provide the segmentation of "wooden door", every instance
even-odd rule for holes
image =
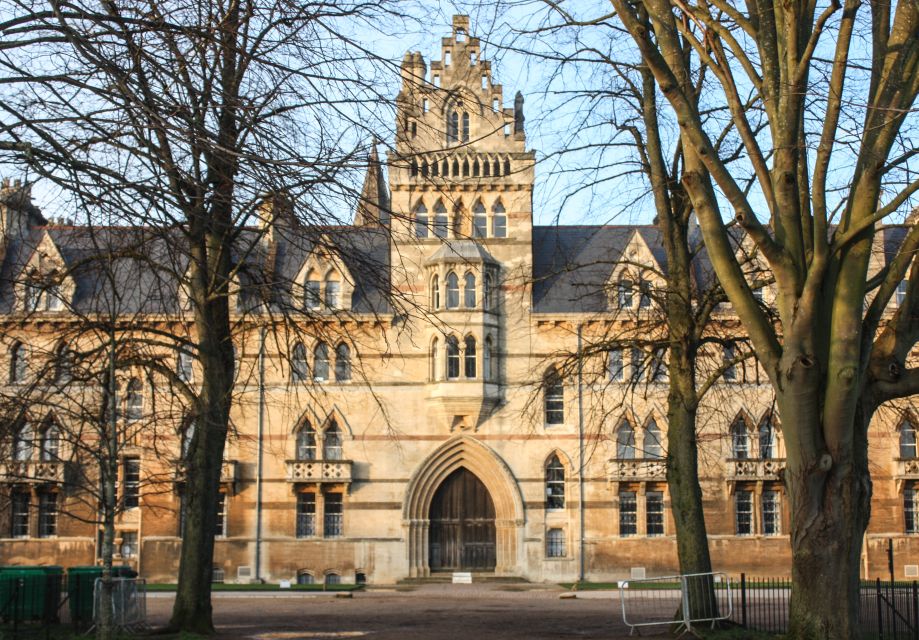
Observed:
[[[492,571],[495,566],[495,512],[493,502],[484,484],[472,473],[461,467],[446,478],[435,494],[430,508],[430,567],[432,571],[445,570],[461,570]]]

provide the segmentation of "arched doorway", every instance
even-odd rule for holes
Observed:
[[[462,467],[453,472],[444,480],[435,493],[431,503],[429,519],[429,562],[431,571],[452,570],[494,571],[496,563],[496,536],[494,503],[485,485],[470,471]]]

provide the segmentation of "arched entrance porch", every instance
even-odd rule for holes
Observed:
[[[521,560],[519,556],[524,519],[523,501],[516,482],[507,466],[495,452],[477,440],[468,436],[458,436],[441,445],[416,470],[409,482],[403,509],[403,521],[406,531],[409,577],[428,577],[431,572],[431,512],[436,493],[453,474],[461,469],[473,475],[481,484],[493,503],[494,515],[494,571],[496,575],[520,575]]]

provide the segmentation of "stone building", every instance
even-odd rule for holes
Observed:
[[[262,224],[239,235],[250,269],[233,292],[238,364],[232,436],[226,447],[214,579],[387,583],[460,569],[537,581],[608,580],[676,571],[674,530],[665,478],[666,356],[632,347],[596,349],[603,339],[656,333],[654,287],[667,268],[654,226],[535,226],[532,208],[535,153],[527,149],[521,95],[510,106],[465,18],[457,16],[436,60],[427,65],[419,52],[404,57],[395,146],[383,168],[374,155],[352,227],[301,228],[284,201],[267,203]],[[28,199],[28,186],[4,183],[0,216],[4,235],[0,317],[6,349],[5,394],[26,398],[44,383],[38,369],[50,370],[59,384],[70,345],[60,342],[75,318],[101,312],[102,301],[119,298],[119,312],[167,334],[189,331],[188,313],[178,281],[127,262],[110,282],[79,265],[94,247],[89,230],[46,221]],[[710,391],[699,421],[701,473],[715,569],[764,575],[787,574],[789,564],[788,516],[782,489],[783,442],[768,383],[751,359],[725,369]],[[89,564],[99,552],[93,505],[74,485],[74,413],[56,400],[25,409],[1,453],[0,480],[7,513],[1,517],[0,564]],[[157,377],[125,372],[114,418],[129,433],[119,454],[118,557],[152,581],[174,580],[181,541],[182,447],[194,428]],[[919,461],[909,403],[882,411],[872,426],[870,453],[875,495],[864,555],[864,576],[886,575],[886,540],[893,539],[898,579],[919,575]],[[181,275],[187,262],[165,238],[157,238],[147,251]],[[193,348],[162,355],[183,381],[195,384]],[[738,334],[736,319],[725,304],[714,313],[713,331]],[[127,244],[145,236],[143,228],[106,229],[106,241]],[[879,239],[875,268],[880,269],[897,236],[889,230]],[[252,292],[268,286],[251,275],[268,271],[273,288],[268,299]],[[736,355],[728,349],[708,354],[715,367]],[[769,284],[758,284],[765,305],[770,303]]]

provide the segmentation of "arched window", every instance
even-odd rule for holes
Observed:
[[[459,344],[456,336],[449,336],[446,340],[447,379],[454,379],[459,378],[460,372],[460,363]]]
[[[480,177],[481,171],[481,166],[478,158],[476,158],[473,163],[472,168],[472,173],[473,177]]]
[[[501,202],[499,201],[492,206],[492,236],[496,238],[503,238],[507,236],[507,219],[506,212]]]
[[[432,280],[431,289],[431,307],[435,310],[440,308],[440,287],[439,276],[435,275]]]
[[[325,585],[337,585],[341,584],[341,578],[339,574],[334,573],[330,573],[325,576]]]
[[[420,169],[421,175],[423,177],[428,177],[428,163],[425,159],[425,161],[422,161]],[[412,123],[414,128],[415,124],[416,123]]]
[[[476,308],[476,280],[475,275],[470,272],[467,272],[464,277],[464,306],[467,308]]]
[[[197,428],[196,420],[192,417],[188,422],[181,435],[181,439],[180,452],[182,460],[187,460]]]
[[[617,459],[626,460],[634,459],[636,455],[635,440],[635,431],[627,421],[623,421],[620,425],[617,431],[616,437],[617,455]]]
[[[426,238],[429,234],[429,227],[428,212],[425,206],[420,202],[416,207],[414,212],[415,220],[415,235],[419,238]]]
[[[470,138],[470,118],[468,113],[464,112],[462,115],[462,142],[468,142]]]
[[[546,540],[546,556],[549,558],[562,558],[566,557],[566,547],[564,530],[559,528],[552,528],[547,531]]]
[[[176,363],[176,374],[180,381],[191,384],[193,382],[194,376],[194,372],[192,358],[190,354],[183,350],[177,350]]]
[[[511,167],[509,159],[505,158],[503,165],[503,172],[505,176],[509,175],[511,172]]]
[[[127,385],[126,400],[126,421],[135,421],[140,420],[143,416],[144,407],[143,386],[140,380],[136,378],[132,378]]]
[[[916,428],[910,421],[905,420],[900,427],[899,442],[899,457],[902,459],[911,459],[917,457],[917,449]]]
[[[291,354],[291,377],[293,382],[304,382],[308,380],[309,376],[309,371],[306,350],[303,344],[299,342],[294,345]]]
[[[465,338],[464,345],[464,374],[466,378],[476,378],[476,341],[474,337],[470,335]]]
[[[342,342],[336,347],[335,354],[335,379],[340,382],[351,380],[351,372],[350,349],[346,343]]]
[[[323,460],[342,460],[342,437],[340,429],[337,424],[333,422],[325,431],[323,441]]]
[[[432,341],[430,357],[431,358],[430,379],[435,381],[439,379],[441,375],[440,366],[439,340],[436,336]]]
[[[661,442],[661,432],[655,420],[651,417],[645,429],[643,449],[644,449],[644,457],[650,459],[662,459],[663,453]]]
[[[320,308],[321,300],[320,294],[321,284],[318,276],[312,269],[306,276],[304,288],[304,305],[307,310],[314,310]]]
[[[313,575],[308,572],[304,571],[300,571],[297,575],[297,584],[304,585],[315,584],[315,579]]]
[[[458,278],[455,273],[451,272],[446,276],[446,309],[454,309],[459,307],[459,283]]]
[[[315,381],[324,381],[329,379],[329,355],[328,346],[323,342],[319,342],[314,348],[313,356],[314,356],[313,376]]]
[[[465,177],[469,177],[470,173],[470,166],[468,160],[469,159],[464,159],[462,165],[462,176]]]
[[[619,280],[617,287],[617,306],[621,309],[631,309],[633,302],[633,295],[634,283],[629,278],[623,278]]]
[[[16,461],[31,461],[33,451],[34,431],[30,424],[26,423],[16,433],[13,446],[13,456]]]
[[[64,384],[70,382],[73,376],[74,354],[69,348],[67,344],[62,342],[58,346],[55,352],[54,381],[60,384]]]
[[[623,352],[621,347],[613,347],[608,353],[607,364],[608,377],[610,381],[616,382],[620,382],[624,381],[624,373]]]
[[[315,459],[316,455],[316,440],[315,431],[309,422],[305,421],[297,432],[296,437],[296,459],[300,461],[310,461]]]
[[[28,360],[26,346],[20,342],[16,342],[13,346],[10,352],[9,382],[13,384],[21,383],[26,379],[28,368]]]
[[[494,362],[493,343],[491,337],[487,336],[485,339],[483,354],[483,376],[486,382],[494,379],[494,374],[493,370]]]
[[[448,221],[447,210],[441,201],[438,201],[434,207],[434,226],[433,231],[435,237],[442,238],[447,238]]]
[[[562,379],[556,369],[552,368],[546,375],[544,382],[544,405],[545,421],[547,425],[564,424],[564,389]]]
[[[411,160],[410,169],[410,175],[411,177],[415,177],[418,175],[419,167],[418,163],[416,159]]]
[[[500,177],[500,165],[498,160],[496,159],[493,163],[493,173],[495,177]]]
[[[770,459],[775,457],[775,435],[771,415],[766,415],[759,424],[758,433],[760,459]]]
[[[458,141],[459,129],[459,115],[457,111],[452,111],[448,114],[447,127],[447,143],[454,143]]]
[[[483,306],[484,310],[491,310],[494,306],[494,287],[493,278],[490,273],[486,272],[483,281]]]
[[[339,275],[333,271],[328,274],[325,281],[324,303],[326,308],[332,310],[340,308],[340,299],[341,285]]]
[[[742,419],[737,419],[733,424],[731,428],[732,450],[732,455],[734,459],[747,459],[749,456],[749,436],[746,425]]]
[[[40,458],[42,461],[49,462],[55,461],[59,459],[60,447],[60,431],[57,425],[52,422],[45,429],[41,439]]]
[[[473,207],[472,211],[473,215],[473,237],[482,238],[487,237],[487,214],[484,205],[478,200]]]
[[[546,509],[551,511],[565,508],[565,473],[564,468],[557,455],[553,455],[549,460],[545,469],[545,479]]]

